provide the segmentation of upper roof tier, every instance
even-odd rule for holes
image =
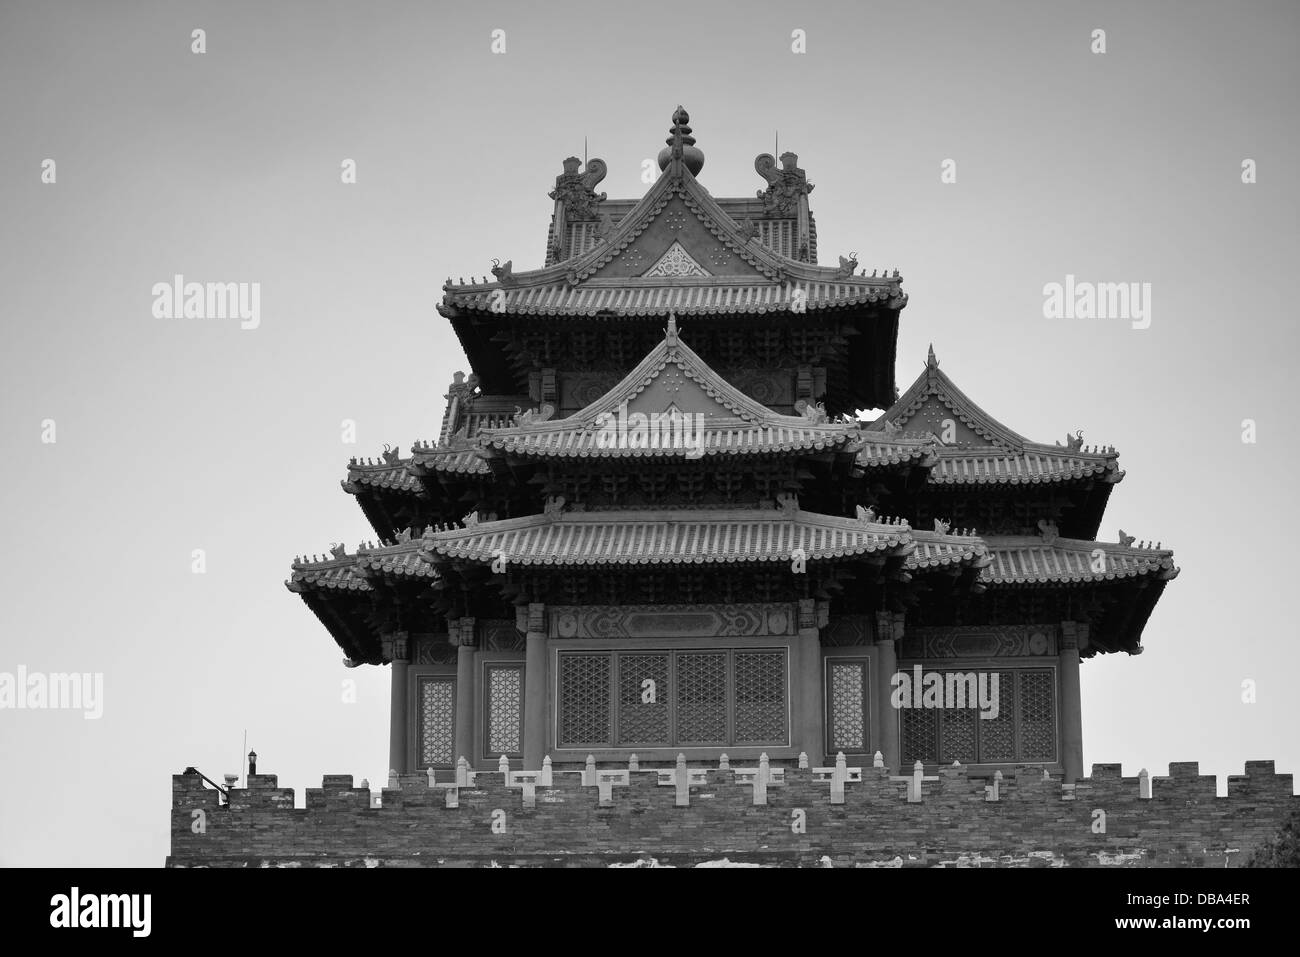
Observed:
[[[663,173],[640,200],[608,200],[594,189],[608,169],[602,160],[591,159],[582,173],[571,156],[550,195],[555,201],[544,267],[516,273],[512,259],[503,265],[494,259],[493,280],[446,282],[444,304],[495,311],[579,315],[622,310],[661,315],[690,309],[785,310],[879,301],[900,308],[905,301],[898,272],[867,275],[851,254],[832,266],[817,266],[813,225],[807,197],[813,188],[793,153],[784,153],[779,167],[771,154],[760,154],[754,165],[769,185],[753,199],[715,199],[694,176],[703,159],[686,127],[675,122],[660,162]],[[611,287],[629,284],[642,293],[617,299],[608,294]],[[672,303],[648,290],[674,290],[690,288]],[[689,150],[698,155],[698,163],[691,163]],[[679,106],[675,121],[687,116]],[[586,296],[575,294],[580,284]]]
[[[608,170],[603,160],[591,159],[583,169],[575,156],[567,159],[550,195],[554,203],[543,266],[517,272],[512,261],[493,260],[492,277],[446,282],[439,312],[450,320],[475,370],[491,393],[517,391],[517,357],[503,340],[515,320],[578,319],[604,323],[661,320],[669,314],[716,317],[725,322],[747,322],[765,316],[778,316],[786,323],[814,324],[842,320],[846,334],[845,359],[867,384],[853,400],[893,399],[892,371],[898,312],[907,303],[898,271],[859,269],[855,254],[839,257],[836,266],[818,266],[815,227],[807,198],[813,188],[794,153],[759,155],[754,166],[767,186],[751,198],[714,199],[696,177],[704,162],[680,106],[659,162],[663,172],[640,200],[609,200],[595,189]]]

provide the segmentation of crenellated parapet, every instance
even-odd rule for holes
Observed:
[[[1171,763],[1168,776],[1123,776],[1119,765],[1094,764],[1091,775],[1072,784],[1029,765],[994,777],[974,777],[961,765],[892,773],[879,758],[850,767],[842,755],[832,767],[810,767],[806,758],[779,768],[766,760],[693,766],[682,756],[671,766],[644,767],[634,754],[626,764],[552,766],[549,756],[536,771],[510,770],[507,762],[496,772],[449,771],[394,774],[377,794],[348,775],[327,775],[296,809],[294,790],[278,786],[276,775],[251,774],[247,787],[222,792],[208,787],[197,773],[174,775],[170,866],[432,866],[447,865],[602,866],[650,857],[686,866],[715,859],[795,866],[1238,866],[1300,807],[1290,774],[1277,774],[1271,761],[1247,761],[1245,774],[1228,777],[1226,797],[1217,797],[1215,776],[1200,774],[1197,762]]]

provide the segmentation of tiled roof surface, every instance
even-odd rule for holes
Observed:
[[[412,460],[408,458],[380,464],[374,464],[354,461],[349,464],[347,482],[357,486],[405,492],[418,493],[422,490],[418,479],[409,469]]]
[[[436,579],[440,559],[461,559],[489,563],[502,555],[509,563],[526,565],[701,564],[771,561],[788,562],[796,548],[802,548],[808,560],[874,555],[903,558],[906,569],[919,572],[958,564],[980,569],[980,581],[988,585],[1097,583],[1151,575],[1167,580],[1177,576],[1172,551],[1061,538],[954,535],[912,529],[905,524],[882,524],[800,511],[758,510],[722,510],[666,519],[653,512],[569,512],[558,517],[535,515],[440,531],[427,530],[422,538],[395,545],[359,549],[357,555],[294,562],[290,590],[370,591],[370,579]]]
[[[1118,470],[1115,454],[1028,448],[1018,453],[999,447],[941,447],[937,449],[938,457],[926,481],[932,484],[1023,484],[1065,481],[1111,474],[1118,478],[1124,474]]]
[[[503,287],[496,283],[447,287],[444,303],[461,307],[503,310],[509,314],[587,316],[608,312],[623,316],[663,315],[672,312],[678,315],[787,312],[795,301],[796,290],[803,290],[807,310],[881,302],[897,304],[904,300],[898,281],[860,279],[841,282],[809,280],[781,284],[769,281],[748,282],[664,281],[650,285],[625,280],[614,284],[596,280],[578,286],[562,281],[542,285]]]
[[[372,590],[372,586],[358,574],[354,556],[342,559],[313,562],[294,562],[292,577],[287,583],[292,591],[317,590],[350,591],[365,592]]]
[[[417,467],[439,472],[467,474],[487,474],[490,470],[489,464],[478,454],[477,442],[468,446],[445,448],[429,446],[417,446],[414,450],[412,463]]]
[[[808,559],[850,556],[891,550],[907,543],[907,527],[867,524],[854,520],[802,512],[788,513],[772,510],[720,512],[664,520],[656,513],[565,513],[559,520],[540,516],[486,523],[461,530],[435,533],[424,540],[429,551],[442,556],[489,562],[501,554],[510,562],[531,565],[663,564],[769,561],[789,561],[794,548],[803,548]]]
[[[420,541],[416,540],[394,546],[362,549],[358,551],[356,564],[362,574],[368,577],[381,576],[387,578],[437,578],[437,570],[421,557]]]
[[[865,468],[877,468],[908,463],[915,463],[922,466],[929,464],[937,447],[933,437],[906,437],[891,433],[886,439],[880,433],[864,432],[860,433],[863,444],[856,457],[856,465]]]
[[[1166,579],[1177,575],[1171,550],[1135,548],[1111,543],[1066,539],[1057,539],[1049,545],[1042,537],[1000,538],[987,539],[992,562],[982,575],[984,581],[1003,584],[1092,582],[1116,580],[1154,574]]]
[[[949,535],[915,530],[911,535],[915,548],[907,558],[906,567],[910,570],[922,570],[954,564],[970,564],[980,568],[985,564],[988,550],[984,541],[974,536]]]
[[[776,452],[796,450],[820,450],[842,445],[856,434],[855,430],[839,425],[826,425],[705,428],[702,446],[704,454],[735,454]],[[665,448],[601,447],[602,434],[599,430],[574,427],[561,429],[530,431],[513,430],[486,434],[483,440],[486,445],[509,453],[554,456],[616,456],[620,457],[683,456],[693,450],[686,447]]]

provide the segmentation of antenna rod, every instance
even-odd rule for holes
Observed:
[[[247,779],[246,770],[244,770],[244,754],[246,754],[247,746],[247,730],[244,728],[243,737],[243,746],[237,767],[241,768],[243,781],[244,782],[243,786],[247,787]]]

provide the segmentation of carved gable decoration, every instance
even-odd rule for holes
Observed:
[[[622,241],[613,241],[608,260],[597,264],[592,272],[597,279],[706,277],[715,276],[739,277],[749,281],[774,278],[758,269],[740,253],[743,249],[752,261],[754,253],[738,235],[735,224],[714,219],[701,204],[688,202],[691,196],[669,192],[661,196],[659,203],[633,211],[618,227]]]
[[[989,444],[990,439],[981,435],[964,422],[962,415],[949,404],[933,394],[915,411],[897,420],[897,424],[910,431],[930,431],[946,445],[976,445],[983,446]]]
[[[1022,450],[1027,440],[991,416],[963,393],[940,368],[932,348],[927,358],[925,370],[885,415],[883,424],[886,430],[900,428],[914,432],[932,432],[944,445],[995,445],[1018,451]]]
[[[675,241],[660,258],[643,276],[650,277],[683,277],[698,276],[702,277],[711,275],[685,250],[679,242]]]
[[[670,413],[674,410],[683,415],[701,414],[707,419],[722,418],[730,420],[737,418],[736,413],[730,409],[717,397],[709,394],[700,382],[688,374],[681,364],[670,361],[627,401],[628,413]]]

